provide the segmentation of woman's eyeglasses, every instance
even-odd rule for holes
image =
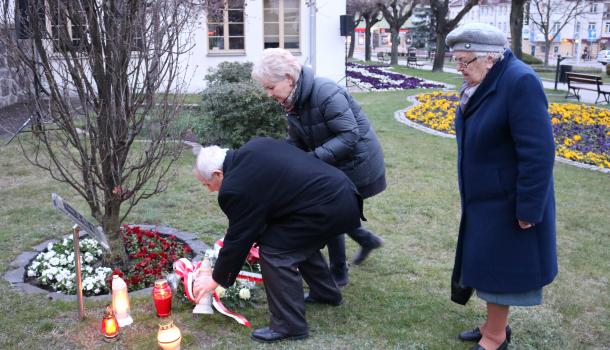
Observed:
[[[458,68],[461,69],[465,69],[471,64],[477,60],[480,57],[476,56],[474,58],[466,62],[464,62],[458,61],[457,64]]]

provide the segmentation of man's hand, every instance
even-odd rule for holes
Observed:
[[[193,283],[193,292],[196,300],[198,303],[205,294],[214,290],[218,287],[218,283],[213,280],[209,275],[207,276],[200,274],[198,274]]]
[[[534,226],[534,224],[525,221],[519,220],[518,221],[519,227],[522,229],[528,229]]]

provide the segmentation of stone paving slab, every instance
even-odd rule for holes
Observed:
[[[25,268],[22,266],[15,269],[9,271],[5,273],[4,278],[7,281],[12,284],[20,283],[24,283]]]
[[[39,254],[39,252],[26,251],[17,256],[17,258],[10,263],[11,268],[12,267],[22,267],[27,265],[35,256]]]

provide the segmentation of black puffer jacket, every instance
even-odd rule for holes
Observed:
[[[304,150],[313,152],[316,157],[342,170],[354,183],[364,198],[370,197],[383,191],[386,187],[384,159],[382,149],[374,131],[365,113],[349,93],[330,79],[319,77],[315,77],[311,69],[304,66],[296,87],[294,108],[292,112],[288,113],[288,126],[289,142]]]

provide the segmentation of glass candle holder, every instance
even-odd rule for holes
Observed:
[[[112,342],[118,340],[119,327],[118,323],[115,317],[111,306],[109,304],[106,309],[104,316],[102,320],[101,329],[103,335],[106,342]]]
[[[159,328],[157,337],[160,348],[164,350],[179,350],[181,341],[181,333],[178,327],[174,325],[172,320],[167,319],[167,320],[159,324]]]
[[[162,279],[155,281],[152,293],[155,307],[158,317],[166,317],[171,315],[172,293],[171,289],[166,279]]]

